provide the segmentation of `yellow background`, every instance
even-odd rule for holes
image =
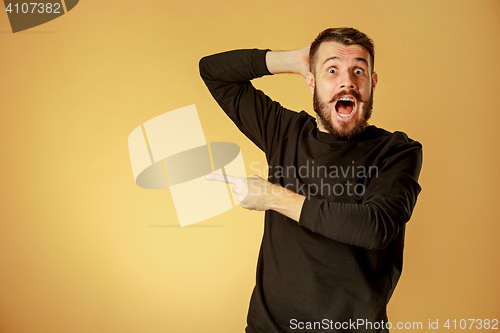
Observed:
[[[500,0],[439,1],[271,1],[267,0],[175,1],[82,0],[69,14],[32,29],[12,35],[5,11],[0,14],[0,150],[1,158],[0,221],[0,332],[145,332],[243,332],[263,227],[263,213],[246,211],[240,207],[191,227],[180,228],[168,190],[144,190],[134,184],[126,141],[131,130],[159,114],[196,103],[207,141],[228,141],[240,144],[249,175],[252,161],[265,167],[264,155],[244,137],[216,105],[198,75],[198,61],[202,56],[235,48],[293,49],[307,45],[326,27],[353,26],[367,33],[376,43],[375,69],[379,74],[372,124],[394,131],[401,130],[424,145],[424,164],[420,180],[423,190],[407,230],[404,270],[388,309],[390,322],[439,320],[441,326],[446,319],[500,319],[500,274],[499,177]],[[258,79],[255,84],[288,108],[312,112],[312,99],[301,76],[283,75]]]

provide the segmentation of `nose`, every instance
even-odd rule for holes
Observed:
[[[355,89],[355,84],[352,75],[349,71],[344,71],[344,72],[340,78],[340,88],[343,89]]]

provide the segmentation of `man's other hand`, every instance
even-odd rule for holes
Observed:
[[[269,209],[269,202],[271,198],[271,194],[274,186],[277,186],[260,177],[255,175],[248,178],[211,173],[205,176],[207,180],[213,180],[227,183],[233,185],[232,192],[236,194],[242,207],[251,210],[263,211]]]
[[[262,211],[269,210],[273,210],[290,218],[297,222],[299,221],[301,210],[306,197],[281,186],[273,184],[266,180],[260,177],[255,175],[248,178],[244,177],[237,177],[226,175],[211,173],[205,176],[207,180],[224,182],[233,185],[232,191],[237,195],[242,207],[251,210]]]

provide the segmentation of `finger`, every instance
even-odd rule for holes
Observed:
[[[234,176],[219,174],[211,173],[207,175],[206,174],[205,178],[212,181],[213,180],[230,184],[236,184],[240,181],[240,177],[234,177]]]
[[[237,195],[240,194],[240,190],[239,187],[235,185],[235,186],[232,187],[232,192]]]

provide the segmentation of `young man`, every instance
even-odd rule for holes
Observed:
[[[227,177],[244,208],[265,211],[265,228],[258,262],[256,284],[249,306],[247,333],[262,332],[330,331],[387,332],[391,325],[387,323],[386,307],[401,274],[405,224],[410,219],[420,188],[417,182],[422,162],[422,146],[401,132],[392,133],[368,124],[373,104],[373,92],[378,81],[374,68],[374,43],[364,34],[351,27],[324,30],[308,48],[283,52],[263,50],[236,50],[206,57],[200,61],[200,73],[210,91],[221,107],[244,134],[265,152],[269,168],[268,181],[256,176],[248,178]],[[255,88],[250,81],[255,78],[278,73],[297,73],[304,76],[311,94],[318,122],[304,111],[299,113],[286,109]],[[211,174],[206,179],[224,181],[222,176]]]

